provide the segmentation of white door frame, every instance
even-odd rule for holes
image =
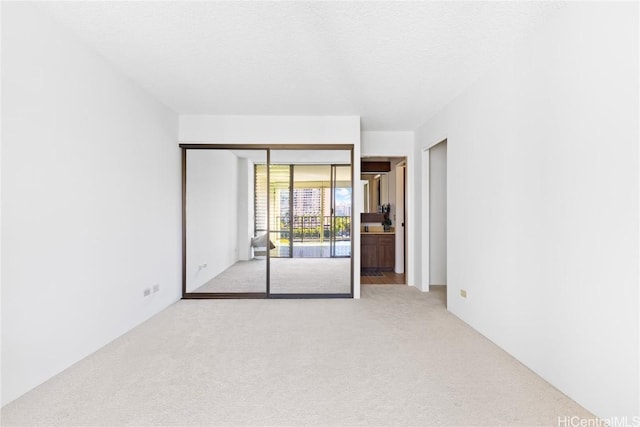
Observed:
[[[406,265],[405,274],[407,285],[419,288],[418,280],[419,276],[420,260],[416,255],[420,244],[419,235],[414,232],[414,227],[419,226],[419,205],[413,203],[417,202],[419,187],[419,164],[418,153],[416,149],[414,132],[391,132],[362,132],[361,146],[357,158],[370,157],[406,157],[406,184],[405,188],[406,198],[405,224],[406,238]],[[359,233],[354,233],[359,239]],[[359,163],[355,162],[359,168]]]
[[[419,288],[419,284],[413,282],[417,279],[416,270],[418,261],[415,256],[415,249],[419,243],[413,231],[414,223],[418,221],[413,220],[419,215],[415,209],[414,202],[416,196],[414,192],[417,187],[414,185],[416,177],[415,172],[417,168],[416,152],[413,146],[410,151],[388,149],[388,148],[377,150],[368,150],[360,154],[360,160],[370,157],[382,157],[403,158],[407,161],[405,165],[406,171],[405,193],[406,201],[406,207],[404,215],[406,239],[405,243],[406,247],[405,256],[406,267],[405,272],[405,279],[406,285]],[[354,269],[359,275],[359,269]]]

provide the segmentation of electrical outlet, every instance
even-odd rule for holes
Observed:
[[[467,296],[467,291],[463,289],[460,290],[460,295],[462,298],[466,298]]]
[[[153,293],[155,293],[159,291],[160,289],[160,285],[157,283],[153,285]]]
[[[143,292],[144,297],[146,297],[150,295],[151,294],[151,290],[150,288],[146,288],[145,290],[144,288],[144,294]]]

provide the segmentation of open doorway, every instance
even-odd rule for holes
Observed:
[[[363,206],[361,216],[361,263],[360,267],[361,275],[360,282],[364,285],[371,284],[406,285],[406,260],[407,256],[406,239],[406,175],[407,161],[406,157],[362,157],[360,183],[362,188],[363,200],[359,203]]]
[[[447,280],[447,139],[430,148],[428,157],[429,183],[429,287],[431,291],[446,288]]]

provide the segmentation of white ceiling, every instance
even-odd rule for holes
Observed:
[[[413,130],[450,101],[526,34],[530,32],[559,8],[559,3],[549,2],[192,2],[185,1],[163,2],[52,2],[41,2],[58,22],[65,25],[159,100],[180,114],[349,115],[361,115],[363,130]]]

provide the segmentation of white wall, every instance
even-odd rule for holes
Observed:
[[[350,144],[360,140],[360,133],[359,117],[355,116],[247,116],[219,115],[180,115],[180,141],[184,143],[193,142],[220,143],[231,144],[235,143],[278,144]]]
[[[354,144],[354,159],[360,159],[360,118],[356,116],[228,116],[206,115],[181,115],[179,119],[179,138],[181,143],[262,144]],[[354,251],[352,255],[356,266],[360,264],[360,233],[351,233],[354,241]],[[353,276],[354,290],[354,298],[360,298],[360,282],[359,269],[354,268]],[[360,230],[360,218],[357,214],[353,217],[352,230]],[[361,187],[354,184],[354,200],[362,199]],[[360,162],[354,161],[354,177],[360,177]]]
[[[416,274],[419,270],[419,263],[417,263],[418,246],[419,240],[416,239],[419,223],[417,219],[415,183],[416,171],[416,151],[414,145],[414,133],[402,131],[364,131],[362,135],[361,157],[385,156],[390,157],[407,157],[406,205],[405,220],[407,240],[407,267],[406,276],[408,285],[420,287],[416,279]],[[398,246],[400,242],[396,237],[396,251],[401,250]],[[393,187],[395,188],[395,181]]]
[[[238,183],[239,174],[238,157],[228,150],[187,150],[186,226],[186,291],[192,292],[233,265],[238,259],[239,188]],[[246,241],[244,247],[250,244]]]
[[[12,401],[176,301],[180,293],[180,153],[177,144],[177,115],[165,108],[43,14],[34,3],[2,3],[2,268],[2,404]],[[159,283],[159,292],[143,298],[143,289]]]
[[[587,409],[602,417],[639,415],[638,266],[638,3],[571,3],[565,5],[559,16],[520,44],[520,48],[416,131],[418,150],[448,139],[448,306],[450,310]],[[468,298],[460,298],[459,289],[467,289]]]
[[[446,258],[446,232],[447,228],[446,215],[447,196],[446,187],[446,171],[447,143],[445,141],[436,145],[430,149],[429,184],[429,222],[430,226],[429,239],[429,283],[435,285],[446,285],[447,281]]]

